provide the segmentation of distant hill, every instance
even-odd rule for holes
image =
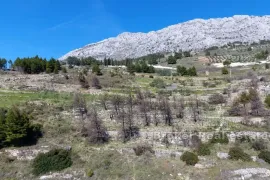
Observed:
[[[134,58],[155,53],[176,52],[180,50],[187,51],[196,51],[215,46],[222,46],[229,43],[238,42],[250,43],[262,40],[270,40],[270,16],[258,16],[239,15],[231,17],[225,18],[207,19],[209,20],[198,19],[192,20],[184,23],[176,24],[157,31],[152,31],[148,33],[132,33],[126,32],[121,34],[116,37],[103,40],[99,42],[87,45],[86,46],[72,51],[58,59],[63,60],[70,56],[80,57],[87,57],[91,56],[97,59],[101,60],[105,58],[111,58],[119,60],[127,58]]]

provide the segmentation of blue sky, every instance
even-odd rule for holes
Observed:
[[[116,36],[121,33],[126,31],[133,32],[146,32],[163,28],[169,25],[175,24],[196,18],[203,18],[205,19],[219,17],[225,17],[242,14],[249,15],[265,15],[270,14],[269,9],[270,4],[269,0],[75,0],[1,0],[0,23],[0,56],[9,59],[14,59],[17,57],[24,57],[38,55],[49,58],[53,57],[57,58],[63,55],[69,51],[83,46],[90,43],[99,41],[109,37]]]

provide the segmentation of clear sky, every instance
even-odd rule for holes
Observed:
[[[205,19],[219,17],[228,17],[234,15],[265,15],[270,14],[270,0],[1,0],[0,23],[0,56],[9,59],[14,59],[17,57],[24,57],[37,55],[48,58],[53,57],[57,58],[72,50],[83,46],[87,44],[99,41],[105,38],[116,36],[123,32],[146,32],[163,28],[169,25],[175,24],[196,18],[203,18]]]

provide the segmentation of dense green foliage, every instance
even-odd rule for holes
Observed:
[[[149,64],[151,65],[155,65],[158,64],[158,60],[165,57],[163,56],[165,55],[158,53],[154,54],[151,54],[135,59],[135,61],[138,60],[136,61],[140,60],[145,61]]]
[[[270,95],[267,95],[265,99],[265,103],[269,109],[270,107]]]
[[[214,134],[211,140],[209,141],[214,144],[214,143],[227,144],[229,143],[229,141],[228,137],[226,133],[218,132],[219,133],[214,133]]]
[[[169,64],[176,64],[177,60],[175,57],[176,56],[169,56],[167,62]]]
[[[229,72],[227,68],[225,67],[223,67],[222,70],[221,70],[223,75],[225,75],[229,74]]]
[[[270,151],[261,151],[258,156],[259,158],[264,160],[266,162],[270,164]]]
[[[187,69],[186,67],[182,66],[177,66],[177,74],[183,76],[197,76],[197,71],[195,67],[194,66],[190,68]]]
[[[21,146],[35,144],[39,137],[41,137],[41,126],[39,125],[34,125],[30,123],[29,117],[26,113],[22,112],[16,107],[14,106],[7,111],[2,109],[0,112],[0,147],[9,146]]]
[[[191,52],[187,51],[183,52],[184,57],[192,57]]]
[[[37,74],[42,72],[51,73],[58,73],[59,70],[61,70],[61,66],[59,61],[52,58],[48,61],[45,59],[35,56],[36,57],[26,58],[17,58],[15,61],[13,66],[18,70],[28,74]]]
[[[150,84],[151,87],[161,88],[165,88],[166,86],[165,82],[161,79],[159,78],[157,78],[153,80]]]
[[[44,173],[55,171],[60,171],[71,166],[72,165],[71,152],[67,150],[59,149],[54,149],[47,153],[41,154],[38,155],[34,160],[32,165],[33,169],[32,173],[35,175],[46,174]]]
[[[93,64],[92,71],[92,73],[94,73],[99,76],[102,75],[101,69],[100,68],[98,64]]]
[[[197,155],[191,152],[185,151],[187,152],[184,152],[180,158],[182,161],[186,162],[187,165],[195,165],[199,160]]]
[[[88,169],[86,172],[87,177],[92,177],[94,175],[94,171],[92,169]]]
[[[72,66],[87,66],[85,65],[92,66],[94,64],[100,64],[101,62],[92,57],[89,57],[80,59],[76,57],[68,57],[66,60],[69,65]]]
[[[255,57],[255,58],[260,60],[263,59],[267,59],[267,58],[269,54],[270,53],[266,50],[264,51],[262,51],[256,54]]]
[[[6,59],[2,58],[0,58],[0,69],[2,69],[6,67],[7,61]]]
[[[228,67],[229,65],[230,67],[231,61],[229,60],[225,60],[223,63],[223,65]]]
[[[211,150],[210,149],[209,144],[200,144],[198,148],[197,152],[199,156],[206,156],[211,154]]]
[[[247,154],[239,147],[232,147],[231,149],[230,147],[229,153],[230,159],[236,160],[251,161],[251,157]]]
[[[155,68],[152,66],[147,65],[145,61],[139,61],[134,64],[129,64],[127,67],[128,72],[131,74],[135,73],[133,72],[140,73],[155,73]]]

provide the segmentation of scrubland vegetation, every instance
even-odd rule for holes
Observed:
[[[119,61],[110,59],[99,61],[91,57],[83,59],[72,57],[62,62],[53,59],[49,60],[38,57],[17,59],[12,65],[13,71],[0,71],[0,179],[186,179],[232,179],[237,176],[232,171],[250,168],[264,168],[265,173],[270,168],[269,135],[270,96],[269,77],[269,68],[262,64],[239,67],[231,67],[235,60],[227,57],[233,56],[236,51],[247,56],[251,56],[254,61],[258,59],[266,59],[268,53],[266,44],[248,46],[230,44],[223,48],[214,47],[198,53],[186,52],[178,52],[170,54],[154,54],[135,59],[128,59]],[[225,68],[217,68],[211,64],[218,61],[222,62]],[[167,69],[154,68],[155,64],[171,68]],[[209,61],[199,61],[202,56]],[[6,60],[1,60],[2,64],[8,64]],[[256,178],[264,175],[256,173]],[[1,64],[0,69],[7,66]]]

